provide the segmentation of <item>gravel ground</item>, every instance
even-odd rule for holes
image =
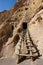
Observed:
[[[22,61],[21,63],[17,64],[15,60],[16,59],[12,59],[8,58],[9,59],[0,59],[0,65],[43,65],[43,59],[38,59],[34,61],[31,61],[30,59]]]

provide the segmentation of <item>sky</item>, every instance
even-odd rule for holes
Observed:
[[[0,0],[0,12],[4,10],[10,10],[14,5],[17,1],[18,0]]]

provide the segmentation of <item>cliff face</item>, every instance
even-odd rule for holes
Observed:
[[[6,10],[2,12],[0,12],[0,25],[2,23],[11,17],[16,10],[22,6],[22,4],[26,1],[24,0],[21,1],[16,3],[13,8],[9,11],[6,11]]]
[[[36,45],[36,42],[37,42],[37,44],[39,44],[39,48],[41,50],[41,53],[42,53],[42,50],[41,50],[42,48],[40,48],[40,45],[41,45],[41,41],[43,42],[42,39],[40,40],[40,38],[43,38],[43,34],[41,32],[43,32],[42,29],[43,29],[43,23],[42,22],[41,23],[40,22],[38,22],[40,18],[38,19],[38,14],[40,16],[41,15],[42,17],[43,18],[43,16],[40,14],[43,13],[43,3],[42,0],[22,0],[16,3],[15,6],[10,11],[4,11],[0,13],[0,59],[1,57],[8,58],[8,57],[12,57],[13,56],[14,57],[14,54],[15,54],[15,47],[17,44],[20,38],[20,35],[22,32],[23,29],[22,29],[22,23],[25,22],[29,23],[29,31],[30,31],[30,35],[31,35],[31,37]],[[37,35],[38,35],[39,32],[39,35],[40,35],[40,32],[42,37],[39,38]],[[37,42],[37,40],[40,41],[40,42]],[[42,12],[41,13],[39,13],[42,10]],[[39,26],[42,25],[42,27]],[[38,39],[36,40],[36,38]],[[43,22],[43,19],[42,19]],[[38,31],[38,34],[37,31]],[[34,26],[36,26],[34,27]],[[39,28],[41,28],[39,29]],[[38,20],[38,21],[37,21]],[[36,21],[37,21],[37,22]],[[38,30],[39,30],[39,31]]]

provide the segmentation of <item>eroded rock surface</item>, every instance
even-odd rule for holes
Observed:
[[[0,58],[5,57],[3,58],[14,57],[15,53],[15,47],[16,47],[18,42],[19,42],[21,32],[22,34],[23,29],[22,28],[22,24],[23,22],[27,22],[28,24],[29,29],[28,27],[30,34],[30,35],[34,43],[34,44],[38,45],[38,47],[40,51],[40,52],[42,55],[43,57],[43,0],[22,0],[16,4],[15,5],[10,11],[5,11],[0,13]]]

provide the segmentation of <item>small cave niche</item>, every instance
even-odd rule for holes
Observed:
[[[14,25],[12,24],[10,24],[10,29],[8,31],[10,32],[7,32],[7,36],[10,37],[14,36],[13,35]]]
[[[23,14],[19,14],[19,17],[23,16],[21,15]]]
[[[16,12],[20,12],[21,10],[20,9]]]
[[[12,32],[14,30],[14,26],[12,24]]]
[[[28,8],[25,8],[25,10],[28,10]]]
[[[20,12],[24,10],[21,8],[16,12]]]
[[[32,3],[35,4],[35,2]]]
[[[25,31],[27,28],[27,22],[23,22],[22,25],[22,27]]]

